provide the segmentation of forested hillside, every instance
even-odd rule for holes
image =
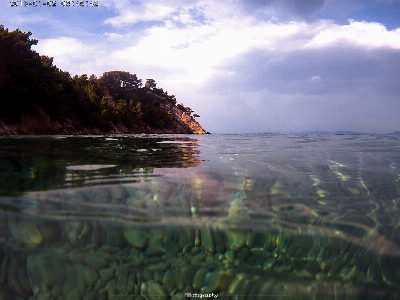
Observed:
[[[103,133],[205,133],[204,129],[193,119],[197,116],[190,108],[180,104],[176,105],[176,98],[157,86],[153,79],[147,79],[144,85],[136,75],[123,71],[114,71],[106,72],[98,78],[94,75],[89,76],[85,74],[72,76],[53,65],[53,58],[41,55],[30,48],[39,41],[30,38],[32,32],[23,32],[19,30],[9,31],[0,25],[0,134],[79,134],[86,133],[90,134]]]

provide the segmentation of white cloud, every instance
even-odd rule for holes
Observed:
[[[400,29],[389,31],[380,23],[357,22],[353,20],[349,20],[349,24],[340,26],[332,23],[324,24],[325,28],[321,28],[320,32],[313,38],[307,46],[310,47],[328,47],[335,44],[345,43],[344,44],[360,46],[369,48],[382,47],[386,47],[396,49],[400,49]]]
[[[66,56],[77,56],[81,51],[87,47],[80,41],[78,39],[65,37],[61,37],[56,39],[49,39],[41,40],[40,45],[37,46],[37,50],[41,53],[51,53],[52,55],[61,59]]]
[[[42,54],[54,56],[56,65],[74,74],[93,73],[100,75],[105,71],[122,69],[137,74],[139,78],[154,78],[159,86],[178,96],[178,101],[187,104],[202,116],[200,120],[207,130],[214,132],[286,131],[316,129],[323,130],[360,130],[371,131],[380,124],[376,131],[390,131],[389,127],[400,126],[397,116],[400,112],[400,105],[396,102],[399,92],[397,79],[400,75],[394,66],[399,65],[400,29],[388,30],[380,23],[350,20],[346,25],[336,24],[333,20],[301,21],[271,21],[271,17],[246,14],[238,1],[232,0],[228,2],[192,1],[185,5],[182,1],[138,3],[135,7],[128,0],[111,2],[110,7],[117,9],[117,15],[105,21],[112,27],[99,39],[94,37],[95,42],[64,37],[40,40],[37,50]],[[377,99],[382,104],[375,108]]]
[[[44,39],[39,41],[38,45],[34,46],[35,50],[42,55],[46,55],[54,58],[54,64],[61,69],[65,71],[68,71],[72,74],[85,74],[90,73],[91,70],[96,69],[98,65],[104,65],[104,50],[94,47],[94,45],[89,42],[85,43],[75,38],[63,37],[58,38],[50,39]]]

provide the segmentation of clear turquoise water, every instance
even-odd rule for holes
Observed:
[[[196,294],[236,299],[400,299],[400,138],[396,136],[362,135],[145,135],[139,136],[65,137],[0,137],[0,299],[175,299],[196,298]]]

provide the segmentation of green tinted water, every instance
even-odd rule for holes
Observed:
[[[242,135],[167,136],[145,136],[0,138],[0,288],[0,299],[180,299],[206,296],[230,299],[400,299],[400,154],[400,139],[392,136]]]

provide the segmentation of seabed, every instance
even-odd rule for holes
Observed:
[[[383,237],[369,235],[377,242],[373,245],[364,237],[349,237],[334,230],[316,229],[307,225],[290,228],[274,227],[259,229],[240,230],[239,225],[247,220],[237,220],[237,226],[224,227],[224,221],[215,222],[214,218],[200,217],[182,219],[180,226],[158,220],[159,226],[141,225],[140,216],[136,216],[135,224],[119,220],[101,220],[79,219],[77,214],[63,216],[63,219],[52,219],[40,217],[34,214],[40,207],[24,212],[9,206],[0,211],[0,229],[2,233],[0,253],[1,260],[0,299],[181,299],[207,296],[228,299],[400,299],[400,256]]]

